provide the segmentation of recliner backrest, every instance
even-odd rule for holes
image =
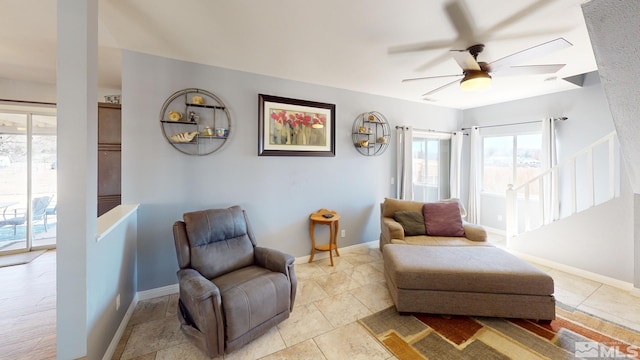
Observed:
[[[184,215],[184,221],[190,249],[190,261],[191,267],[199,272],[208,279],[212,279],[221,275],[253,264],[255,242],[244,212],[238,205],[225,209],[215,209],[186,213]]]

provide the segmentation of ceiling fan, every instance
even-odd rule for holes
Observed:
[[[404,79],[402,82],[408,82],[428,79],[452,77],[456,77],[457,79],[444,85],[429,91],[421,96],[426,97],[457,83],[459,78],[463,78],[459,81],[462,90],[469,91],[479,90],[488,88],[491,83],[492,75],[509,76],[547,74],[555,73],[564,67],[566,64],[554,64],[517,66],[517,64],[545,55],[552,52],[572,46],[570,42],[563,38],[558,38],[515,53],[489,63],[477,60],[478,56],[484,49],[485,45],[481,44],[473,45],[464,50],[450,50],[451,54],[462,70],[461,74],[422,77]]]

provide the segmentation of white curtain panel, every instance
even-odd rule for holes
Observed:
[[[541,140],[541,172],[544,172],[557,165],[555,127],[555,122],[553,118],[547,118],[542,121]],[[543,177],[543,220],[542,218],[543,224],[548,224],[557,219],[557,214],[554,214],[554,202],[558,200],[553,197],[552,183],[553,182],[551,173]]]
[[[480,137],[480,130],[477,126],[471,128],[470,135],[470,168],[469,191],[469,202],[467,212],[467,221],[478,224],[480,220],[480,209],[481,177],[482,173],[481,169],[482,153],[482,140]]]
[[[461,169],[462,149],[464,134],[462,131],[452,132],[451,141],[450,185],[450,198],[460,198],[461,176]]]
[[[413,200],[413,191],[412,176],[413,172],[412,165],[412,145],[413,131],[412,127],[403,126],[401,127],[397,127],[397,142],[398,146],[396,166],[397,168],[397,195],[398,199],[409,200]]]

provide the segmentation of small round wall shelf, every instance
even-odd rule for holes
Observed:
[[[222,148],[231,134],[231,118],[228,110],[222,100],[212,93],[205,90],[194,88],[189,88],[175,92],[165,101],[160,112],[160,122],[163,133],[167,141],[177,150],[188,155],[208,155]]]
[[[352,140],[357,151],[363,155],[368,156],[375,156],[383,154],[386,150],[390,141],[390,131],[388,122],[382,114],[376,111],[362,113],[357,116],[354,122],[352,130]]]

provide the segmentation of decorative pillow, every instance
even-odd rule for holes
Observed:
[[[394,218],[397,222],[401,224],[404,230],[405,236],[426,235],[425,222],[422,212],[416,211],[398,211],[394,213]]]
[[[460,209],[458,202],[436,202],[432,203],[425,203],[423,206],[423,213],[427,235],[434,236],[443,236],[460,237],[465,235],[464,229],[462,225],[462,221]]]

